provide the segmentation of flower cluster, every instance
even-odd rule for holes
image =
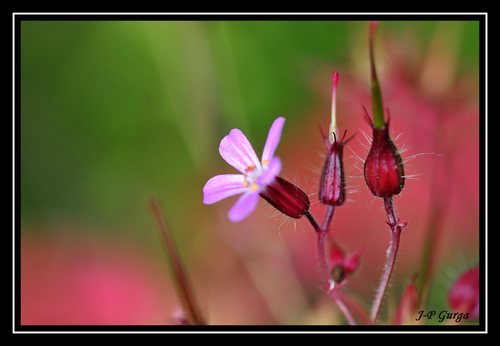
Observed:
[[[343,158],[344,145],[353,137],[345,140],[346,130],[341,138],[337,137],[336,114],[336,92],[338,81],[338,73],[333,73],[332,106],[330,132],[327,136],[321,131],[327,153],[320,178],[319,191],[319,201],[328,207],[323,223],[318,223],[309,211],[310,202],[308,197],[301,189],[279,176],[282,165],[281,160],[274,154],[279,143],[285,121],[282,117],[277,118],[272,125],[260,161],[245,135],[238,129],[234,129],[220,142],[219,153],[227,162],[242,174],[224,174],[213,177],[205,185],[203,191],[205,204],[211,204],[237,194],[242,195],[230,210],[228,216],[231,221],[236,222],[243,220],[256,208],[260,196],[278,210],[287,216],[298,219],[305,215],[316,232],[317,238],[320,264],[325,282],[324,287],[339,306],[344,306],[337,292],[346,284],[348,277],[356,271],[359,263],[360,251],[348,257],[336,247],[331,248],[327,257],[324,250],[325,244],[324,240],[329,231],[335,208],[344,204],[346,197],[346,191]],[[389,121],[379,128],[371,122],[365,109],[365,114],[373,130],[372,146],[365,163],[364,174],[365,180],[370,190],[377,197],[389,198],[399,193],[404,185],[404,172],[401,158],[389,136]],[[404,224],[397,221],[393,220],[389,223],[397,233],[398,238]],[[391,260],[395,259],[396,249]]]
[[[343,158],[344,154],[344,147],[353,137],[346,139],[347,130],[339,137],[336,119],[336,93],[339,76],[335,71],[332,76],[333,82],[331,120],[328,135],[320,129],[326,152],[318,188],[318,201],[327,208],[321,223],[311,214],[309,197],[298,187],[279,176],[282,166],[281,160],[274,155],[280,140],[285,121],[281,116],[272,123],[260,161],[250,143],[240,130],[234,129],[220,142],[219,151],[223,159],[241,173],[218,175],[208,180],[203,189],[204,204],[211,204],[235,195],[242,194],[227,214],[231,221],[236,222],[243,220],[255,210],[260,196],[283,214],[296,219],[306,216],[317,236],[318,261],[323,279],[322,287],[333,300],[344,314],[349,323],[355,324],[356,320],[344,302],[344,298],[339,292],[347,283],[349,277],[357,271],[360,262],[361,248],[348,256],[341,250],[336,241],[325,242],[327,235],[331,235],[330,230],[334,212],[337,207],[344,205],[346,198],[346,187]],[[370,55],[373,121],[364,107],[364,115],[372,131],[372,142],[364,164],[363,174],[366,185],[374,196],[383,200],[392,237],[391,244],[387,252],[387,262],[369,315],[362,309],[355,308],[359,320],[369,324],[375,324],[389,283],[396,260],[402,231],[407,224],[396,217],[393,201],[393,197],[400,194],[405,185],[405,172],[401,155],[391,139],[389,131],[391,118],[388,109],[386,120],[382,99],[382,95],[375,68],[373,44],[376,23],[370,23]],[[449,292],[449,304],[453,309],[467,312],[473,320],[478,318],[479,310],[479,270],[476,266],[459,277]],[[392,317],[394,324],[414,323],[413,316],[421,304],[415,275],[403,292]]]

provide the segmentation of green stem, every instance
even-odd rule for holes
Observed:
[[[370,22],[369,33],[369,53],[370,57],[371,79],[371,94],[373,111],[374,125],[376,128],[380,129],[384,128],[386,124],[385,121],[382,94],[376,71],[374,53],[374,42],[375,34],[378,24],[377,22]]]

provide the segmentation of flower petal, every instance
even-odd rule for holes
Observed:
[[[242,195],[230,210],[228,214],[229,219],[234,222],[238,222],[242,220],[248,216],[256,208],[258,201],[259,197],[259,193],[251,191]]]
[[[272,158],[268,166],[267,165],[267,170],[261,175],[259,176],[258,181],[258,185],[261,186],[265,186],[271,183],[276,177],[280,173],[282,165],[280,160],[279,157],[275,157],[273,158]]]
[[[278,117],[273,123],[269,132],[264,148],[262,157],[262,161],[270,161],[274,155],[274,153],[280,141],[282,131],[285,121],[284,117]]]
[[[224,174],[222,175],[218,175],[210,179],[205,185],[203,189],[204,198],[203,199],[203,203],[207,204],[211,204],[219,201],[228,197],[248,191],[248,188],[243,187],[244,176],[240,174]]]
[[[219,149],[220,154],[224,159],[227,162],[232,166],[244,174],[245,170],[252,164],[260,167],[260,162],[252,146],[244,134],[238,129],[233,129],[227,136],[223,138],[220,144]]]

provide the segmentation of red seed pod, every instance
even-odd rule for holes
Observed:
[[[380,129],[374,126],[369,117],[365,108],[365,114],[373,130],[373,134],[372,145],[364,166],[364,178],[372,194],[378,197],[391,197],[400,193],[404,186],[405,181],[404,174],[404,169],[402,159],[397,149],[390,138],[389,133],[389,119],[386,123],[384,127]]]
[[[301,218],[309,209],[310,203],[308,196],[303,191],[293,184],[277,176],[274,181],[266,186],[264,190],[259,195],[278,210],[284,214],[297,219]]]
[[[319,197],[320,202],[324,204],[339,206],[345,202],[346,191],[345,193],[345,181],[343,165],[343,147],[352,137],[345,141],[344,140],[346,132],[344,132],[344,136],[338,141],[334,132],[334,142],[330,144],[329,139],[322,134],[327,150],[327,154],[320,180]]]

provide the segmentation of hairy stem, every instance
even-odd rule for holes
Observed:
[[[321,226],[308,210],[305,215],[316,232],[317,236],[317,245],[318,259],[323,281],[325,283],[325,287],[329,287],[333,282],[329,274],[325,251],[325,239],[329,231],[330,225],[333,218],[335,207],[328,204],[326,214]],[[328,293],[335,302],[346,318],[351,325],[356,325],[356,322],[346,305],[343,302],[338,295],[338,290],[330,290]]]
[[[373,324],[375,323],[391,277],[396,259],[400,241],[401,230],[406,226],[406,222],[402,223],[396,218],[392,197],[386,197],[384,200],[384,205],[388,218],[387,222],[391,229],[392,241],[389,251],[388,259],[385,268],[372,308],[370,318]]]
[[[325,246],[324,242],[327,234],[328,234],[330,225],[333,218],[335,207],[328,204],[324,220],[321,226],[314,217],[309,211],[305,214],[307,218],[313,227],[316,232],[317,236],[317,246],[318,258],[323,280],[326,283],[328,283],[330,279],[330,275],[329,275],[325,252]]]
[[[317,235],[317,247],[318,259],[323,282],[327,282],[329,276],[324,247],[324,242],[327,232],[324,232],[323,229],[312,214],[308,210],[305,215],[311,224],[315,231]]]
[[[331,296],[348,321],[350,325],[356,325],[356,321],[354,319],[352,315],[347,307],[340,298],[338,294],[338,291],[335,291]]]

